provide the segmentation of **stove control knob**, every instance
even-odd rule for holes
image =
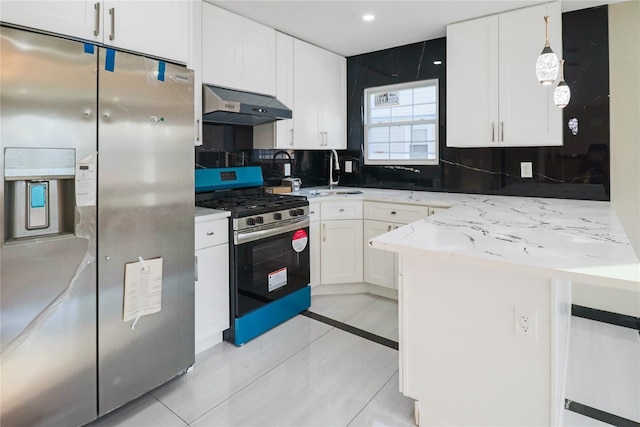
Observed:
[[[263,224],[264,221],[262,216],[259,216],[255,218],[256,225],[257,224]]]
[[[279,213],[274,213],[274,217],[273,215],[274,220],[281,220],[282,218],[282,214],[278,212]]]
[[[291,209],[289,212],[290,216],[294,217],[298,215],[297,210],[295,209]]]
[[[247,218],[246,223],[248,225],[255,225],[255,221],[254,218]]]
[[[298,208],[297,211],[297,215],[304,215],[305,213],[304,209],[302,208]]]

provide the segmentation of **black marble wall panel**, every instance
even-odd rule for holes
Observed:
[[[565,77],[572,91],[571,103],[564,109],[564,146],[558,147],[502,148],[446,148],[446,38],[441,38],[347,58],[347,129],[348,149],[339,152],[342,166],[340,185],[400,189],[599,200],[609,200],[609,115],[608,24],[607,6],[563,13],[563,56],[566,60]],[[440,91],[440,164],[436,166],[369,166],[363,164],[363,96],[364,88],[434,78],[438,78]],[[239,130],[211,129],[205,132],[204,145],[196,150],[196,162],[206,167],[242,164],[258,164],[263,166],[265,178],[270,185],[275,185],[282,176],[281,164],[290,160],[275,150],[251,150],[251,127]],[[293,175],[301,178],[305,187],[327,185],[328,151],[299,151],[290,151]],[[519,178],[521,161],[532,161],[534,165],[534,179]],[[567,124],[574,117],[578,123],[578,131],[575,135]],[[353,173],[344,173],[345,160],[353,161]],[[544,34],[540,34],[541,48],[544,43]],[[435,60],[442,60],[442,65],[434,65]],[[537,58],[532,58],[532,71]]]

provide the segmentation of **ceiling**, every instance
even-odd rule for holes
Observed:
[[[350,1],[328,0],[319,1],[305,0],[205,0],[208,2],[288,34],[344,56],[351,56],[446,36],[446,24],[542,3],[544,1],[512,0],[493,1],[477,0],[380,0],[376,1],[366,0]],[[566,12],[618,1],[582,0],[563,0],[562,11]],[[374,14],[375,20],[368,22],[362,21],[363,14]]]

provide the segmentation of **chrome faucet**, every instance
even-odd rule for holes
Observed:
[[[338,185],[339,181],[339,175],[337,180],[333,181],[333,174],[334,170],[339,171],[340,170],[338,154],[337,154],[336,150],[332,149],[329,155],[329,168],[328,185],[329,189],[332,189],[334,185]]]

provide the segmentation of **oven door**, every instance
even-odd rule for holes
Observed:
[[[305,217],[290,222],[273,229],[269,228],[248,233],[239,233],[234,236],[234,259],[235,263],[232,274],[233,278],[232,307],[235,317],[239,317],[271,302],[309,285],[310,281],[309,228],[309,219]]]

